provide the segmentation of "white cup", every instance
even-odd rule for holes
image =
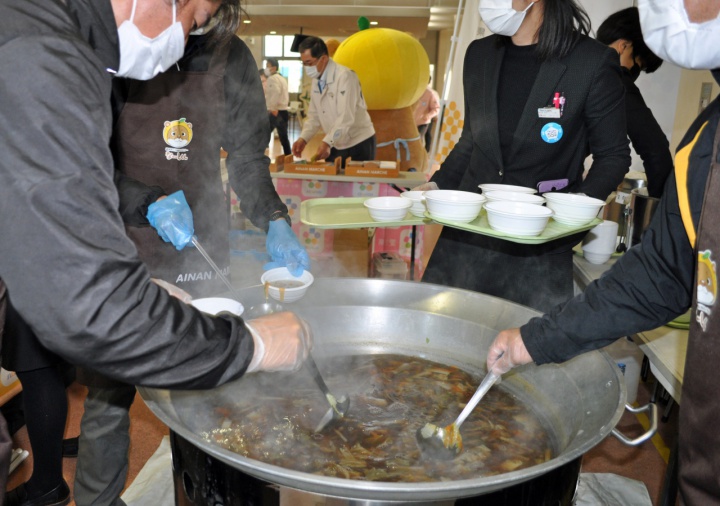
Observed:
[[[618,223],[611,220],[606,220],[602,223],[591,229],[582,242],[582,247],[584,256],[589,263],[600,264],[607,262],[616,249],[618,229]]]

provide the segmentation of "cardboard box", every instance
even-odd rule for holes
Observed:
[[[320,160],[313,162],[308,161],[295,162],[291,154],[282,158],[282,168],[278,167],[278,170],[282,170],[286,173],[291,173],[317,175],[336,175],[340,172],[341,164],[341,158],[337,156],[333,164],[324,160]],[[276,161],[276,164],[279,160],[279,157]]]
[[[391,178],[395,178],[399,177],[399,170],[395,161],[381,161],[377,160],[365,161],[353,161],[348,157],[345,167],[345,176],[366,177]]]
[[[274,159],[276,160],[272,160],[269,167],[271,173],[275,173],[283,170],[284,162],[284,158],[286,158],[282,155],[277,157]]]

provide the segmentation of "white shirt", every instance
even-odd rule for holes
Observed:
[[[266,103],[268,111],[281,110],[288,110],[289,99],[288,84],[285,78],[280,73],[276,72],[267,78],[265,93]]]
[[[354,146],[374,135],[375,131],[363,97],[360,83],[357,76],[354,72],[330,59],[321,77],[312,80],[311,91],[311,99],[307,117],[304,123],[300,137],[308,142],[320,128],[325,132],[324,142],[337,149],[346,149]],[[321,92],[317,81],[324,81],[324,86]]]

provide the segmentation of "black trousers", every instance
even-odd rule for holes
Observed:
[[[330,153],[328,157],[328,161],[333,161],[336,157],[340,156],[342,160],[342,166],[344,169],[346,160],[349,157],[356,161],[366,161],[375,159],[376,149],[376,135],[372,135],[371,137],[349,148],[339,150],[335,148],[331,148]]]
[[[276,130],[283,149],[284,154],[288,155],[292,153],[288,135],[288,128],[289,114],[287,110],[280,110],[276,117],[272,113],[268,113],[271,128]]]

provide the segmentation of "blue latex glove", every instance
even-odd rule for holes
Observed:
[[[183,249],[191,240],[194,234],[193,216],[185,197],[183,191],[178,191],[161,200],[155,202],[148,207],[147,219],[164,241],[172,243],[178,251]]]
[[[285,220],[281,219],[270,222],[266,242],[267,253],[271,256],[272,261],[264,265],[264,270],[280,267],[287,267],[290,272],[293,276],[298,277],[302,274],[304,270],[309,270],[310,264],[309,256],[307,252],[300,243],[290,227]]]

